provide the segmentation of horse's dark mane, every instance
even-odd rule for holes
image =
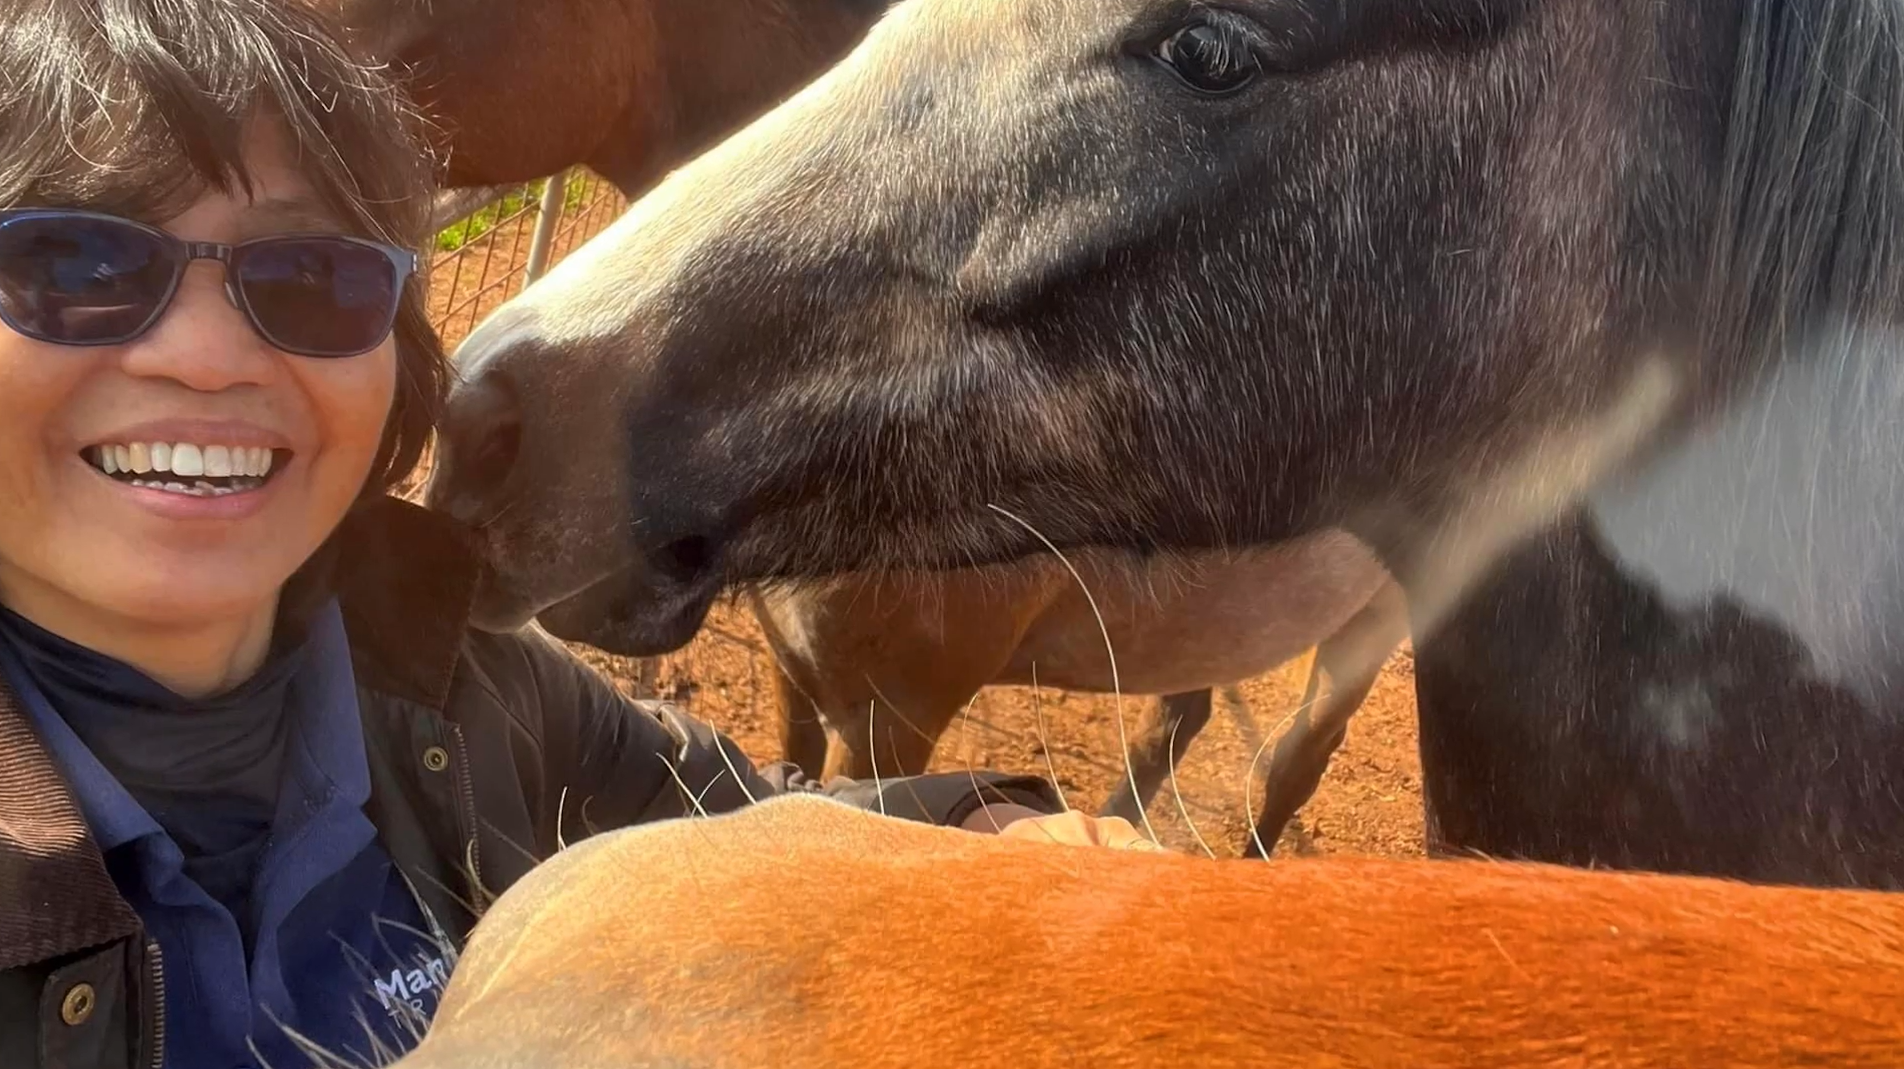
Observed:
[[[1897,327],[1904,319],[1904,130],[1904,5],[1897,0],[1743,0],[1702,325],[1706,353],[1739,359],[1747,370],[1775,365],[1796,347],[1815,347],[1860,328]]]

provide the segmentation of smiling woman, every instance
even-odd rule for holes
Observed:
[[[664,705],[630,703],[536,629],[488,635],[468,626],[479,566],[452,522],[390,497],[430,435],[449,371],[426,321],[415,250],[428,221],[429,161],[398,93],[344,49],[320,15],[288,0],[22,0],[0,8],[0,1066],[188,1066],[296,1065],[317,1047],[357,1064],[412,1044],[481,906],[558,848],[600,829],[735,808],[762,797],[805,791],[915,820],[987,831],[1058,808],[1043,781],[982,774],[813,785],[786,767],[755,769],[732,742]],[[1050,828],[1056,838],[1128,833],[1084,822]]]
[[[143,4],[16,4],[3,67],[5,119],[0,135],[0,322],[12,330],[0,360],[0,443],[12,462],[0,471],[0,594],[8,608],[83,644],[143,664],[180,690],[212,691],[239,680],[262,659],[278,586],[311,555],[361,490],[378,491],[415,462],[438,408],[448,371],[407,279],[415,257],[397,246],[422,226],[428,171],[394,95],[350,92],[328,110],[297,79],[299,71],[362,83],[355,70],[299,33],[295,9],[250,22],[221,5],[170,27],[142,15]],[[283,361],[281,352],[356,358]],[[288,230],[295,238],[222,246]],[[243,344],[206,345],[210,329]]]

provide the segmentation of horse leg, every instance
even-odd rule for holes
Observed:
[[[1143,812],[1172,768],[1181,761],[1191,742],[1208,723],[1212,712],[1212,689],[1205,689],[1162,696],[1138,725],[1138,732],[1130,747],[1128,774],[1120,779],[1118,787],[1100,811],[1100,816],[1119,816],[1135,824],[1142,822]]]
[[[973,694],[967,694],[960,700],[908,703],[904,709],[892,709],[883,702],[868,702],[862,707],[863,713],[842,723],[827,752],[825,779],[844,776],[865,781],[883,777],[919,775],[927,770],[938,741]]]
[[[1344,739],[1348,722],[1365,701],[1389,655],[1407,635],[1406,603],[1392,584],[1379,593],[1341,629],[1317,647],[1300,709],[1292,727],[1277,744],[1266,775],[1263,808],[1243,856],[1265,858],[1273,851],[1284,828],[1313,795],[1332,758]],[[1327,698],[1318,700],[1319,678],[1326,671],[1332,687]]]
[[[1310,672],[1301,707],[1291,727],[1277,743],[1266,777],[1263,807],[1242,856],[1262,858],[1272,853],[1284,828],[1315,791],[1333,755],[1345,737],[1347,721],[1367,694],[1368,685],[1355,692],[1332,690],[1328,698],[1318,704],[1316,696],[1323,671],[1320,651]]]
[[[784,759],[798,766],[806,776],[813,777],[822,774],[828,757],[829,741],[818,707],[792,680],[777,662],[774,671]]]

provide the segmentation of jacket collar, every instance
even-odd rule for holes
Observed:
[[[0,971],[120,940],[140,931],[137,916],[118,894],[73,797],[13,692],[0,680]]]
[[[477,559],[458,528],[444,516],[391,496],[358,507],[339,530],[336,587],[354,652],[358,684],[442,710],[469,625],[479,574]]]
[[[446,702],[476,592],[477,562],[456,528],[445,517],[387,496],[357,507],[334,537],[336,589],[353,652],[353,666],[359,687],[386,692],[440,711]],[[0,971],[69,954],[132,936],[141,929],[136,914],[119,895],[76,802],[15,694],[0,678]]]

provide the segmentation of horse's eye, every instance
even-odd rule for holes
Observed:
[[[1249,86],[1261,71],[1260,61],[1249,37],[1226,21],[1207,19],[1190,23],[1165,38],[1155,49],[1155,57],[1195,91],[1212,96],[1228,95]]]

